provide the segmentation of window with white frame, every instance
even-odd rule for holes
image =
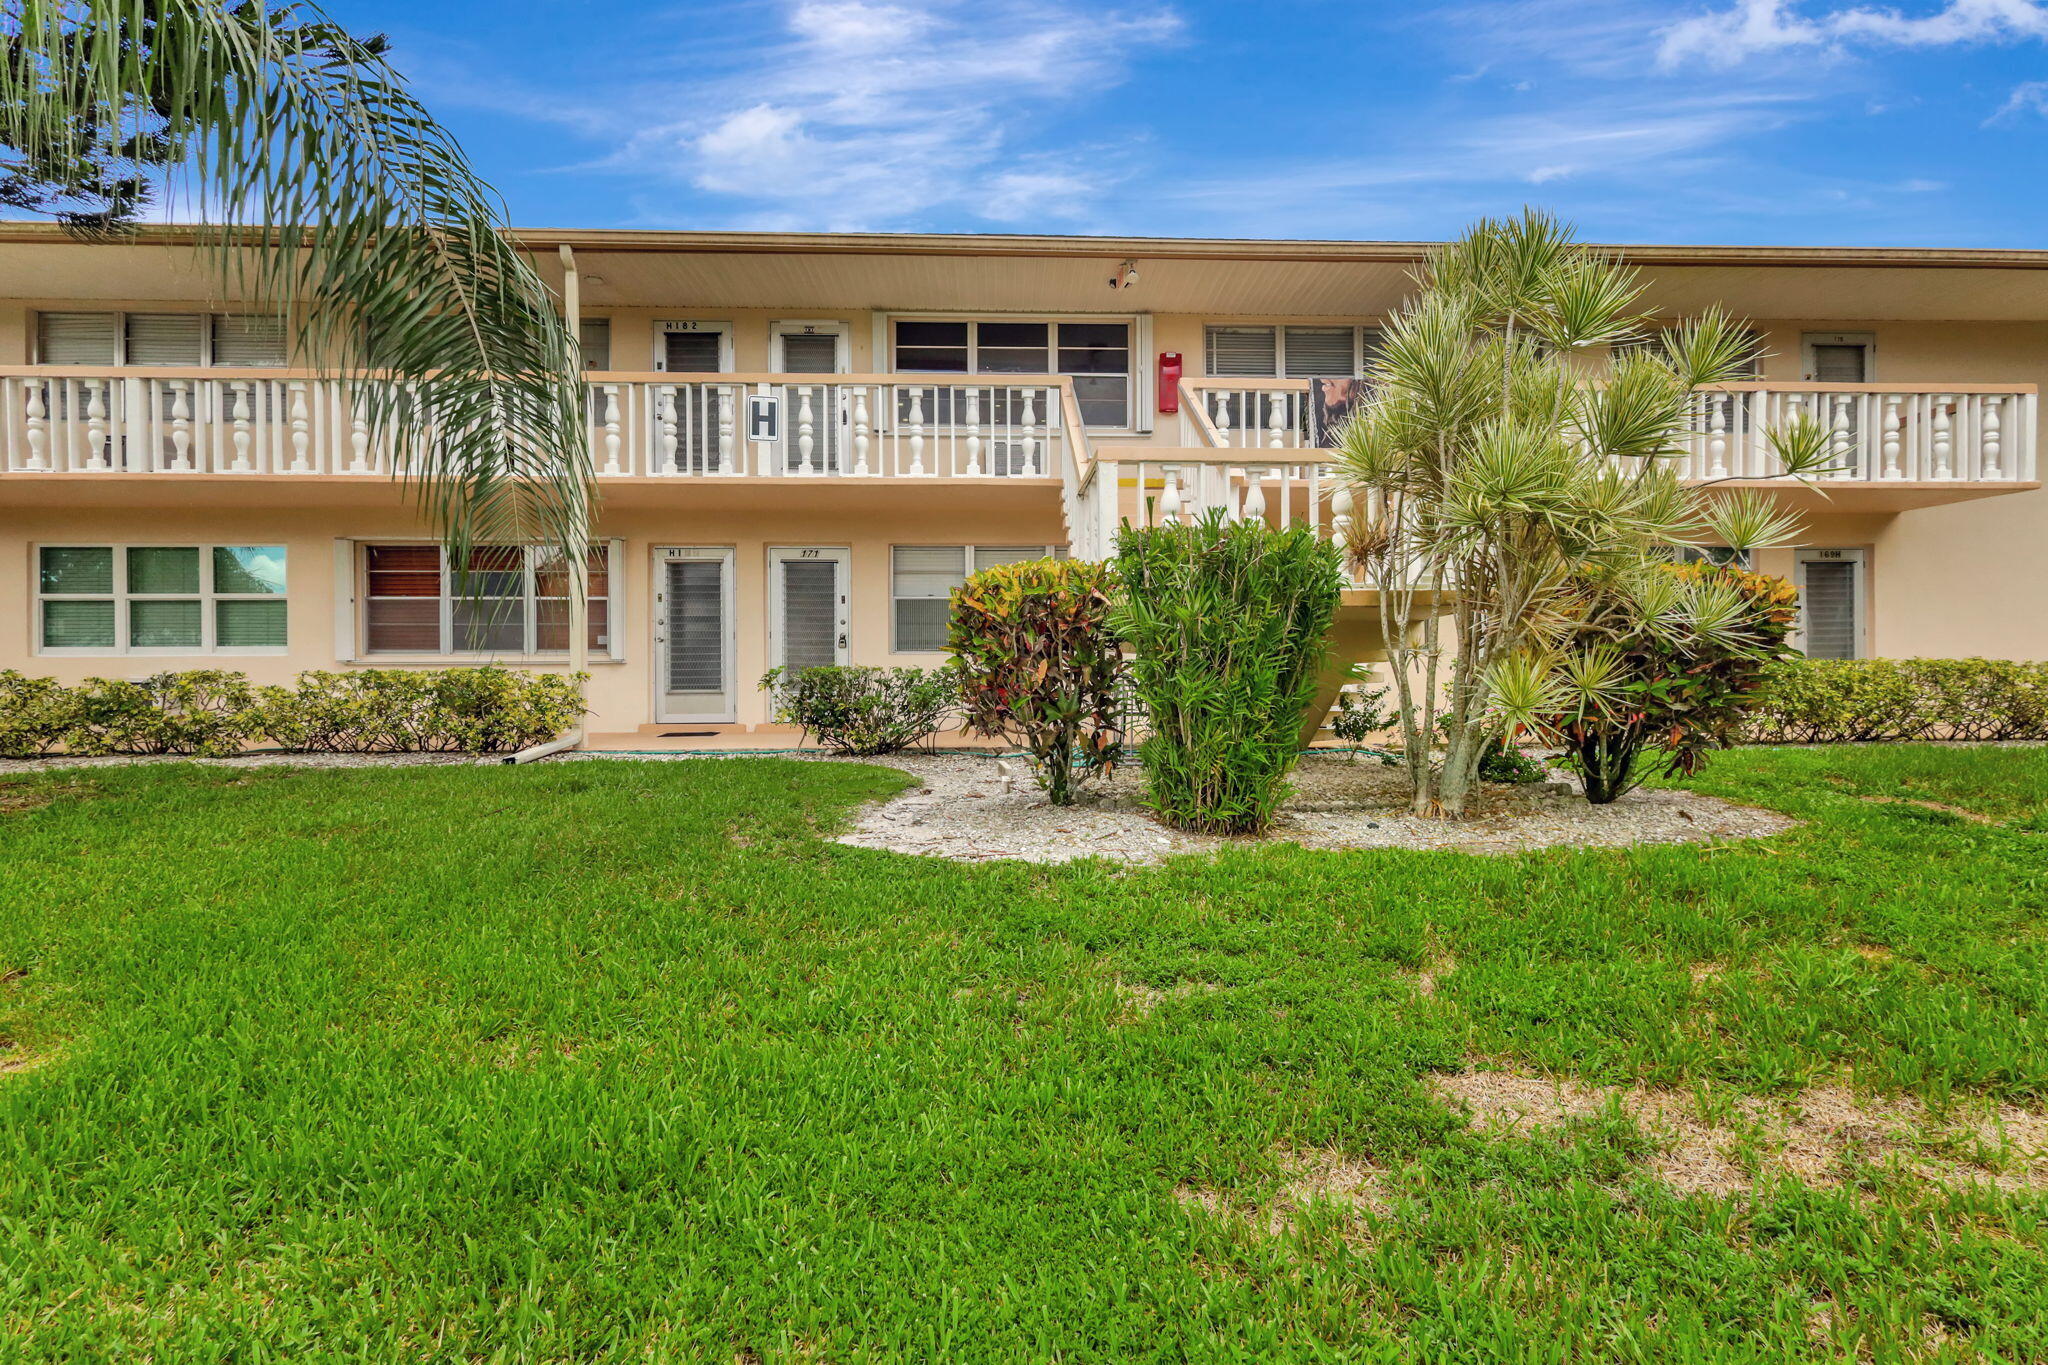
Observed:
[[[252,545],[44,545],[37,549],[37,629],[41,652],[57,654],[258,654],[283,652],[287,643],[285,547]]]
[[[1381,348],[1381,328],[1360,324],[1334,325],[1298,325],[1209,325],[1205,330],[1205,370],[1210,377],[1275,378],[1335,378],[1363,376]]]
[[[1030,374],[1070,376],[1082,421],[1093,427],[1126,427],[1132,424],[1132,323],[1128,320],[916,319],[894,319],[894,369],[901,373],[979,375]]]
[[[44,365],[112,366],[247,367],[283,366],[286,362],[288,345],[284,322],[275,316],[226,314],[52,311],[37,315],[37,360]]]
[[[566,652],[569,641],[569,571],[558,550],[532,545],[473,545],[460,566],[436,543],[365,544],[361,550],[362,647],[365,654],[534,654]],[[611,626],[614,545],[592,546],[588,563],[588,649],[621,658]]]
[[[1064,546],[1008,546],[955,545],[949,546],[895,546],[892,550],[892,652],[904,653],[943,651],[946,644],[952,592],[962,586],[968,574],[998,565],[1066,555]]]

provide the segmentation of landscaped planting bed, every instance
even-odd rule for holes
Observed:
[[[1727,753],[1690,786],[1804,822],[1771,839],[1493,856],[1238,845],[1153,866],[924,859],[832,843],[856,812],[915,780],[875,765],[769,760],[325,769],[188,765],[73,768],[0,780],[0,1359],[615,1361],[2039,1360],[2048,1316],[2048,750],[1902,747]]]

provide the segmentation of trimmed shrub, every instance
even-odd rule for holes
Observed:
[[[1396,724],[1397,718],[1386,704],[1391,688],[1387,687],[1373,687],[1369,685],[1369,674],[1361,670],[1360,685],[1355,688],[1348,687],[1339,694],[1335,710],[1327,723],[1334,738],[1353,746],[1363,745],[1372,736],[1386,732]]]
[[[1766,668],[1742,737],[1750,743],[1834,743],[1867,741],[2048,739],[2048,662],[2026,662],[1977,658],[1822,660],[1790,658]]]
[[[959,704],[958,676],[954,671],[833,665],[798,669],[773,669],[761,679],[760,686],[770,692],[774,718],[800,727],[806,738],[814,734],[830,750],[851,755],[875,755],[897,752],[936,733]]]
[[[53,679],[26,675],[14,670],[0,671],[0,758],[35,758],[60,745],[77,724],[78,709],[76,692]]]
[[[567,675],[523,672],[487,666],[428,670],[374,669],[342,672],[310,671],[300,674],[296,687],[264,687],[259,705],[261,732],[286,749],[334,753],[458,752],[507,752],[552,740],[575,725],[583,713],[574,678]]]
[[[74,721],[62,740],[67,751],[77,754],[160,754],[222,757],[239,753],[262,732],[257,694],[243,674],[222,670],[193,670],[157,674],[140,681],[89,678],[73,690]]]
[[[1227,523],[1215,512],[1196,525],[1122,529],[1115,560],[1120,588],[1113,620],[1133,649],[1132,675],[1150,727],[1140,749],[1151,808],[1169,825],[1198,832],[1249,833],[1266,829],[1289,789],[1285,779],[1299,756],[1299,732],[1327,654],[1329,628],[1341,598],[1340,551],[1305,524],[1277,531],[1260,522]]]
[[[960,701],[968,728],[978,735],[1004,738],[1031,754],[1035,772],[1053,805],[1071,804],[1075,780],[1114,767],[1122,745],[1120,681],[1124,672],[1120,644],[1109,623],[1111,575],[1107,565],[1084,561],[1047,559],[997,566],[972,575],[953,593],[948,642],[959,681]]]

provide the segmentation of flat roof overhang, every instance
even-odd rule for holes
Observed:
[[[808,234],[531,229],[517,232],[550,283],[562,278],[557,247],[570,245],[585,276],[584,305],[595,310],[635,307],[941,311],[1146,312],[1232,316],[1358,317],[1384,314],[1399,305],[1431,243],[938,234]],[[2048,322],[2048,251],[1613,244],[1604,246],[1643,267],[1654,304],[1677,314],[1717,303],[1743,316],[1786,319]],[[217,267],[197,229],[174,226],[146,227],[121,242],[83,242],[46,223],[0,223],[0,294],[23,299],[209,300],[223,297]],[[1108,277],[1127,258],[1141,267],[1137,286],[1112,290]]]

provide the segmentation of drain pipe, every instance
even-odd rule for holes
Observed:
[[[569,671],[575,679],[579,703],[587,703],[584,678],[588,668],[588,573],[586,545],[582,564],[568,564],[570,584],[569,618]],[[572,247],[565,243],[557,247],[563,270],[563,320],[572,348],[580,345],[580,276]],[[508,765],[524,764],[581,746],[585,736],[581,712],[574,728],[561,738],[528,747],[506,757],[503,762]],[[581,383],[580,359],[575,378]]]

